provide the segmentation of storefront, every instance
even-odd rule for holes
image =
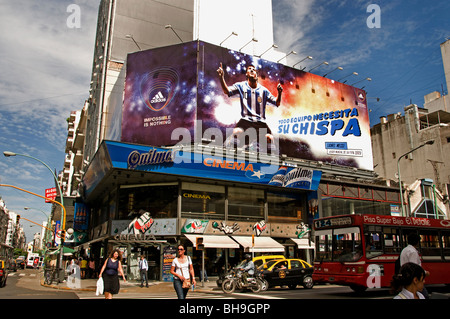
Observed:
[[[205,246],[204,256],[208,275],[217,275],[227,266],[234,265],[241,261],[247,252],[257,255],[266,254],[278,254],[294,257],[309,258],[310,244],[306,247],[296,244],[295,240],[302,238],[309,241],[309,224],[312,217],[308,203],[320,179],[320,172],[310,170],[308,188],[284,187],[269,183],[280,170],[275,168],[272,174],[260,175],[260,180],[247,178],[246,171],[234,170],[221,166],[215,167],[214,171],[205,172],[209,167],[205,157],[198,163],[154,163],[148,162],[144,165],[130,165],[129,160],[138,149],[141,154],[148,154],[156,148],[115,142],[104,142],[85,175],[85,199],[91,210],[89,243],[83,246],[102,246],[96,251],[104,257],[113,247],[123,250],[128,277],[138,279],[137,265],[140,254],[145,255],[153,267],[149,271],[149,278],[162,279],[167,275],[164,269],[164,251],[180,243],[186,244],[198,270],[202,262],[202,255],[195,247],[195,237],[202,236]],[[260,163],[235,160],[235,162],[251,168],[252,172],[263,169]]]

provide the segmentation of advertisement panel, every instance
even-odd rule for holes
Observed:
[[[234,160],[208,154],[197,154],[181,151],[138,145],[128,144],[110,141],[104,141],[114,168],[117,168],[168,174],[209,178],[213,177],[221,180],[241,182],[271,185],[282,187],[310,190],[317,190],[319,185],[322,173],[321,171],[301,167],[275,166],[279,169],[274,169],[274,165],[257,162],[246,161],[238,159]]]
[[[172,145],[176,143],[171,138],[172,130],[181,127],[186,128],[193,133],[196,110],[197,94],[196,89],[197,67],[197,42],[188,43],[133,53],[128,55],[123,108],[121,141],[149,145]]]
[[[122,141],[157,146],[179,145],[204,142],[214,146],[278,155],[282,154],[296,158],[372,170],[373,168],[369,118],[365,91],[330,79],[256,57],[203,42],[193,42],[129,54],[127,62],[127,71],[122,126]]]

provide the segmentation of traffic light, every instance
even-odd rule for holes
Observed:
[[[203,238],[204,237],[197,237],[196,240],[196,249],[198,250],[202,250],[204,249]]]
[[[65,240],[66,232],[65,230],[61,230],[60,232],[61,240],[61,244],[63,244]]]
[[[17,215],[16,218],[16,224],[19,224],[20,220],[20,215]]]

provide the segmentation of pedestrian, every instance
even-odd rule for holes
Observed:
[[[186,255],[186,251],[185,246],[179,244],[177,249],[178,253],[178,257],[173,260],[170,272],[174,277],[173,285],[179,299],[186,299],[187,293],[191,285],[196,285],[194,271],[191,258]]]
[[[88,263],[86,259],[85,258],[81,258],[80,265],[81,275],[81,279],[85,279],[86,278],[87,268],[87,263]]]
[[[393,298],[396,299],[425,299],[425,296],[421,292],[424,288],[425,278],[426,274],[424,269],[420,266],[415,263],[409,262],[403,265],[400,269],[399,273],[394,276],[391,285],[391,291],[399,294]]]
[[[121,260],[122,262],[122,257],[121,253],[117,248],[110,253],[109,258],[107,258],[100,272],[99,277],[102,277],[104,282],[104,289],[105,299],[112,299],[113,294],[118,294],[120,287],[119,279],[118,275],[120,274],[123,278],[124,282],[126,282],[126,279],[124,275]]]
[[[143,254],[140,257],[139,266],[141,281],[141,289],[143,286],[145,280],[146,284],[147,289],[148,287],[148,273],[147,275],[148,269],[148,263]]]
[[[407,263],[414,263],[422,267],[422,262],[418,250],[420,242],[420,236],[416,233],[412,233],[408,235],[407,240],[408,244],[402,251],[400,255],[400,267]],[[425,298],[429,298],[429,294],[424,286],[422,293],[425,297]],[[425,270],[426,277],[431,274]]]
[[[93,257],[91,257],[89,258],[88,269],[88,278],[94,278],[95,268],[96,267],[95,262]]]

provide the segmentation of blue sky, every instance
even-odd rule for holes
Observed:
[[[354,86],[364,87],[368,94],[371,125],[378,124],[380,116],[400,112],[411,102],[423,107],[423,96],[434,91],[447,91],[439,46],[450,34],[450,2],[446,0],[434,0],[427,2],[416,0],[371,1],[350,0],[273,0],[274,43],[283,51],[295,50],[297,55],[288,56],[288,65],[292,65],[309,54],[315,58],[304,65],[308,69],[324,61],[329,62],[329,66],[323,65],[312,72],[322,75],[341,65],[345,70],[332,72],[328,77],[336,79],[356,71],[360,75],[349,77],[347,83],[351,84],[368,77],[373,80],[360,82]],[[0,152],[12,151],[37,157],[58,171],[62,169],[67,131],[66,119],[72,110],[80,110],[88,97],[99,0],[0,0],[0,98]],[[14,185],[42,195],[45,189],[54,186],[53,178],[48,170],[40,163],[23,157],[5,158],[0,153],[0,183]],[[39,223],[46,217],[39,210],[50,213],[50,206],[41,199],[16,190],[0,187],[0,194],[10,210]],[[368,28],[366,21],[372,12],[367,12],[368,4],[376,4],[380,7],[381,28]],[[80,7],[80,28],[67,27],[68,8],[73,2]],[[30,227],[31,223],[23,221],[28,241],[36,231],[38,227]],[[24,211],[23,207],[31,207],[35,210]]]

